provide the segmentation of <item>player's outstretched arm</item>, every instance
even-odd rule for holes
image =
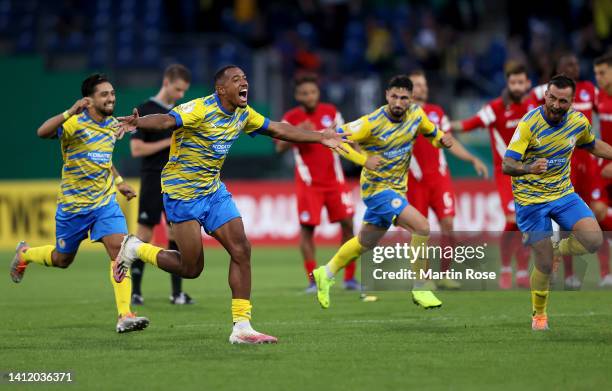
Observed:
[[[605,142],[599,139],[595,139],[591,147],[587,147],[588,151],[595,156],[609,160],[612,160],[612,146]]]
[[[116,138],[121,138],[126,132],[131,133],[135,132],[137,128],[139,128],[145,131],[162,131],[175,129],[177,124],[175,117],[168,114],[153,114],[142,117],[140,117],[137,109],[134,109],[131,116],[118,117],[119,125],[116,134]]]
[[[76,101],[71,107],[62,113],[54,116],[45,121],[37,130],[37,136],[43,138],[51,138],[56,136],[58,128],[67,120],[72,116],[81,113],[85,109],[91,104],[91,98],[86,97]]]
[[[485,178],[489,177],[488,169],[486,165],[477,157],[469,152],[458,140],[453,138],[453,143],[449,150],[453,155],[462,160],[471,163],[479,176],[483,176]]]
[[[546,158],[540,158],[529,164],[524,163],[507,156],[505,156],[502,162],[502,170],[504,174],[512,176],[520,176],[530,174],[541,174],[546,171],[548,162]]]
[[[280,140],[299,143],[320,143],[334,150],[339,151],[345,150],[343,144],[346,137],[351,134],[347,133],[339,133],[333,128],[328,128],[321,132],[314,132],[295,127],[287,123],[271,121],[266,130],[262,131],[261,133]]]

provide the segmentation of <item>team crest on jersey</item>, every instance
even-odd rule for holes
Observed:
[[[330,127],[333,123],[333,122],[332,118],[328,115],[324,115],[321,119],[321,123],[325,128]]]
[[[600,189],[596,189],[592,191],[592,195],[591,196],[593,200],[599,200],[601,197],[601,193]]]
[[[430,112],[428,116],[428,117],[434,124],[438,124],[440,120],[438,113],[434,112]]]
[[[590,101],[590,94],[585,90],[581,90],[580,94],[579,95],[581,100],[584,101]]]
[[[190,113],[194,110],[196,101],[191,101],[181,104],[179,107],[182,112],[186,113]]]
[[[568,141],[570,146],[575,146],[576,142],[576,138],[577,137],[574,136],[570,137]]]
[[[355,132],[359,130],[361,127],[363,123],[364,122],[360,119],[359,119],[348,124],[348,127],[351,132]]]
[[[308,222],[310,219],[310,215],[308,211],[304,211],[300,213],[300,221],[304,222]]]
[[[402,202],[403,201],[399,198],[394,198],[391,202],[391,206],[395,209],[399,208],[401,206]]]

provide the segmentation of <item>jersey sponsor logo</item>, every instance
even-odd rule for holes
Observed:
[[[590,101],[591,97],[587,90],[581,90],[579,96],[581,100],[586,101]]]
[[[428,118],[435,124],[439,124],[440,118],[437,112],[433,111],[428,114]]]
[[[98,163],[108,163],[111,159],[112,153],[108,152],[88,152],[87,154],[87,158],[92,161]]]
[[[333,122],[332,118],[328,115],[324,115],[321,119],[321,123],[325,128],[330,127],[333,123]]]
[[[185,113],[190,113],[194,110],[196,101],[191,101],[181,104],[179,107],[180,110]]]
[[[567,161],[567,158],[557,158],[553,159],[548,159],[547,163],[547,167],[549,168],[552,167],[556,167],[565,165]]]
[[[225,154],[224,155],[228,153],[232,145],[232,143],[215,143],[211,145],[212,149],[217,153],[221,154]]]
[[[612,122],[612,113],[608,114],[601,114],[599,115],[600,121]]]
[[[382,154],[385,158],[390,159],[395,158],[399,156],[404,155],[409,153],[411,149],[411,146],[406,146],[395,150],[387,151]]]
[[[592,109],[592,103],[589,101],[585,102],[573,102],[575,103],[571,106],[577,111],[587,111]]]

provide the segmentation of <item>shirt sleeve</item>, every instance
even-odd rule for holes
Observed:
[[[363,116],[357,120],[347,123],[339,127],[338,130],[339,133],[349,132],[351,133],[347,138],[347,139],[358,142],[365,140],[371,135],[371,131],[372,127],[370,121],[368,120],[368,116]]]
[[[440,140],[444,134],[443,132],[439,130],[437,126],[429,119],[424,111],[420,107],[418,110],[418,114],[420,118],[420,122],[418,128],[418,132],[427,138],[435,147],[439,148],[441,147]]]
[[[186,127],[187,128],[194,128],[198,126],[204,117],[204,106],[201,98],[199,98],[194,100],[184,103],[178,106],[171,110],[168,114],[174,117],[176,121],[176,128]]]
[[[580,148],[585,148],[589,149],[593,147],[595,143],[595,137],[592,130],[592,126],[590,122],[583,116],[584,121],[583,122],[584,129],[580,134],[576,141],[576,146]]]
[[[259,113],[253,109],[247,105],[248,115],[244,129],[243,128],[244,132],[254,138],[258,133],[262,131],[267,130],[270,123],[270,120]]]
[[[76,130],[77,123],[77,115],[74,115],[57,128],[57,138],[64,140],[68,140],[73,137]]]
[[[518,125],[511,139],[504,156],[520,161],[523,159],[523,156],[529,145],[531,139],[532,133],[529,127],[526,123],[521,121]]]

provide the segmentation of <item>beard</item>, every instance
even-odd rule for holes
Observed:
[[[105,116],[109,116],[113,115],[114,111],[114,105],[113,108],[108,109],[103,106],[102,107],[98,107],[96,108],[99,112]]]
[[[399,108],[393,108],[391,109],[390,110],[391,114],[397,117],[402,117],[406,110]]]
[[[509,90],[508,93],[510,99],[515,102],[519,102],[522,99],[526,92],[524,91],[515,91]]]

